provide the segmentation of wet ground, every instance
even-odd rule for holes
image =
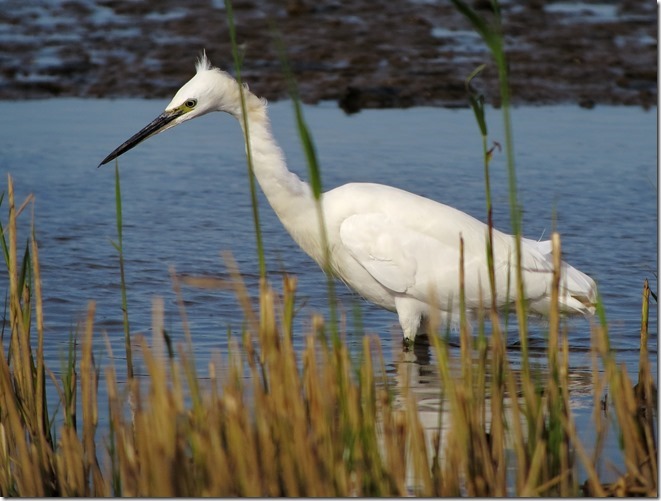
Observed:
[[[234,0],[234,8],[239,42],[244,49],[244,78],[255,92],[272,100],[288,96],[273,29],[281,33],[304,102],[335,100],[348,112],[363,108],[404,107],[419,105],[465,106],[464,78],[479,64],[488,63],[478,84],[489,103],[498,105],[497,73],[483,43],[448,0],[369,1],[311,0]],[[213,63],[227,70],[233,67],[223,0],[194,1],[166,0],[3,0],[0,12],[0,99],[20,99],[62,96],[91,97],[168,97],[193,74],[195,57],[204,47]],[[657,6],[649,0],[553,1],[501,1],[514,102],[523,104],[576,103],[587,108],[602,104],[620,104],[650,107],[657,102]],[[490,15],[488,0],[468,0],[481,14]]]

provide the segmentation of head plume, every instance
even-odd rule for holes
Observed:
[[[201,54],[196,63],[196,72],[210,70],[213,68],[210,61],[207,56],[205,50],[203,50]]]

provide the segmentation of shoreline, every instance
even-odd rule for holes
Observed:
[[[349,114],[364,108],[404,108],[416,106],[467,107],[464,79],[478,64],[488,64],[473,84],[483,94],[487,103],[498,107],[497,73],[484,44],[450,3],[415,0],[378,5],[364,0],[344,4],[334,1],[289,0],[272,6],[250,0],[234,1],[238,39],[244,50],[242,76],[254,92],[272,101],[288,97],[272,26],[280,31],[303,103],[334,101]],[[145,2],[74,0],[56,4],[43,0],[35,0],[0,13],[0,99],[11,100],[57,97],[125,97],[166,98],[193,75],[196,56],[205,48],[213,64],[231,72],[233,66],[222,0],[205,3],[163,0],[156,11]],[[576,104],[588,109],[601,104],[652,107],[657,105],[657,21],[655,4],[633,0],[597,3],[589,0],[577,3],[530,1],[520,5],[512,0],[501,2],[514,105]],[[488,16],[489,1],[469,2]]]

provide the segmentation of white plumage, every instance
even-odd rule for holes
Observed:
[[[460,236],[464,241],[465,292],[466,308],[472,310],[491,303],[486,256],[487,225],[454,208],[390,186],[367,183],[350,183],[324,193],[322,202],[333,273],[351,288],[366,299],[398,314],[405,340],[413,341],[420,328],[422,320],[434,310],[444,318],[455,322],[459,315],[459,252]],[[255,175],[270,204],[287,230],[302,249],[322,266],[324,259],[315,203],[309,186],[288,170],[282,153],[271,133],[265,101],[256,97],[245,86],[244,91],[250,143]],[[196,64],[197,74],[180,89],[162,114],[105,158],[102,164],[107,163],[149,137],[188,120],[212,111],[227,112],[244,124],[238,83],[228,74],[211,66],[204,54]],[[550,243],[522,239],[522,264],[526,298],[532,312],[543,314],[549,310],[552,274]],[[592,314],[596,297],[596,285],[590,277],[563,262],[560,301],[561,310],[569,314]],[[493,229],[497,303],[500,308],[515,299],[514,237]],[[507,295],[508,273],[511,291]]]

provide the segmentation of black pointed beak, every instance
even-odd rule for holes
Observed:
[[[182,115],[182,110],[175,110],[164,112],[133,136],[118,147],[112,152],[97,166],[100,167],[116,158],[133,148],[146,139],[164,130],[169,127],[172,121]]]

